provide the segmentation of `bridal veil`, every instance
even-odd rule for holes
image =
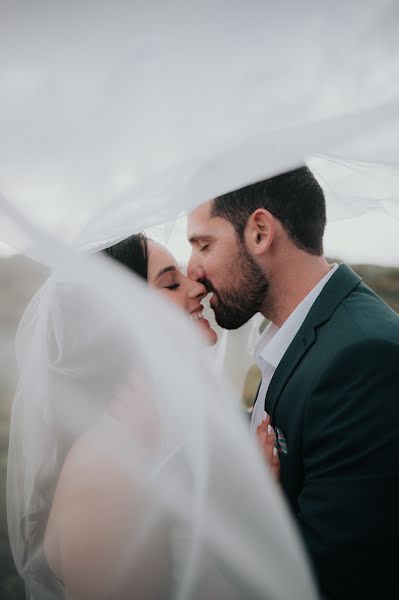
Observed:
[[[144,590],[160,576],[165,553],[173,556],[172,595],[177,598],[257,598],[309,600],[317,596],[304,549],[282,496],[266,472],[256,447],[250,439],[233,390],[208,369],[198,334],[187,318],[155,296],[141,282],[94,252],[145,228],[173,221],[211,197],[290,169],[306,161],[325,187],[330,215],[340,218],[378,209],[398,217],[399,107],[398,5],[388,0],[323,3],[310,0],[274,2],[123,2],[108,3],[5,2],[2,29],[4,65],[0,67],[0,93],[3,101],[0,182],[0,239],[49,268],[49,278],[28,305],[18,329],[16,345],[19,378],[13,406],[9,451],[7,497],[9,533],[15,563],[31,598],[60,598],[64,592],[59,581],[50,584],[37,567],[43,562],[43,530],[64,461],[75,441],[89,431],[98,453],[108,452],[133,488],[145,499],[138,507],[134,501],[119,560],[106,582],[108,598],[129,570],[139,564]],[[141,568],[140,555],[149,540],[156,540],[150,562]],[[165,533],[169,550],[162,551]]]

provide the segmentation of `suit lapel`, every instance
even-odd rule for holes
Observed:
[[[265,409],[271,416],[273,423],[277,404],[283,389],[288,380],[300,361],[316,340],[318,327],[329,319],[337,307],[348,294],[361,282],[361,278],[347,266],[342,263],[332,276],[323,289],[310,310],[305,320],[278,366],[268,389],[265,401]]]
[[[314,328],[307,328],[306,332],[303,331],[303,326],[301,328],[281,360],[275,372],[271,381],[266,395],[265,404],[265,410],[271,417],[273,424],[276,406],[281,393],[290,376],[302,358],[313,344],[316,338],[316,336]]]

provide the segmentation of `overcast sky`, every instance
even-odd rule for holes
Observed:
[[[26,214],[61,238],[68,239],[91,217],[118,200],[120,212],[108,213],[111,225],[129,233],[130,224],[168,221],[213,194],[288,168],[312,153],[332,154],[355,163],[394,165],[377,173],[370,169],[342,173],[332,164],[325,171],[329,186],[328,205],[334,208],[334,197],[341,197],[341,217],[362,214],[363,208],[387,210],[399,217],[399,180],[394,171],[399,163],[399,68],[398,3],[393,0],[365,0],[361,3],[338,0],[328,5],[315,0],[272,2],[253,0],[247,3],[229,1],[192,3],[177,1],[71,3],[54,1],[0,0],[0,191]],[[326,251],[351,261],[399,264],[399,221],[374,211],[362,218],[329,223],[326,235]],[[384,108],[361,121],[340,119],[344,114],[359,114],[375,107]],[[179,233],[178,254],[185,255],[183,233]],[[253,136],[253,143],[243,142],[229,157],[230,147]],[[7,240],[7,232],[0,224],[0,242]],[[147,193],[136,192],[145,184]],[[346,216],[343,205],[351,207]]]

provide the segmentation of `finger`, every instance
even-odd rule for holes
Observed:
[[[276,447],[274,447],[271,467],[271,471],[272,475],[275,480],[275,481],[280,482],[280,462],[278,452]]]
[[[259,425],[259,427],[263,430],[267,430],[267,428],[270,422],[270,417],[266,414],[268,413],[264,413],[264,415]]]
[[[267,455],[267,459],[269,467],[271,467],[272,463],[273,455],[273,450],[275,446],[275,437],[273,429],[269,423],[267,430],[266,445],[265,450]]]
[[[260,426],[256,429],[256,434],[257,440],[262,450],[262,452],[264,452],[267,444],[267,428],[266,430]]]
[[[270,419],[267,415],[266,417],[264,416],[258,426],[256,430],[256,434],[258,435],[262,434],[261,433],[266,435],[267,434],[267,430],[270,420]],[[266,413],[263,414],[266,415]]]

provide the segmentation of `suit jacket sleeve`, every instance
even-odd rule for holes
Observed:
[[[399,529],[399,346],[382,340],[365,340],[352,345],[339,354],[327,370],[319,375],[310,393],[305,412],[303,440],[303,460],[304,470],[303,485],[299,498],[298,520],[322,586],[331,597],[345,598],[371,597],[374,585],[377,598],[381,591],[378,587],[382,572],[387,583],[396,576],[397,567],[396,554]],[[361,588],[367,580],[367,595]]]

